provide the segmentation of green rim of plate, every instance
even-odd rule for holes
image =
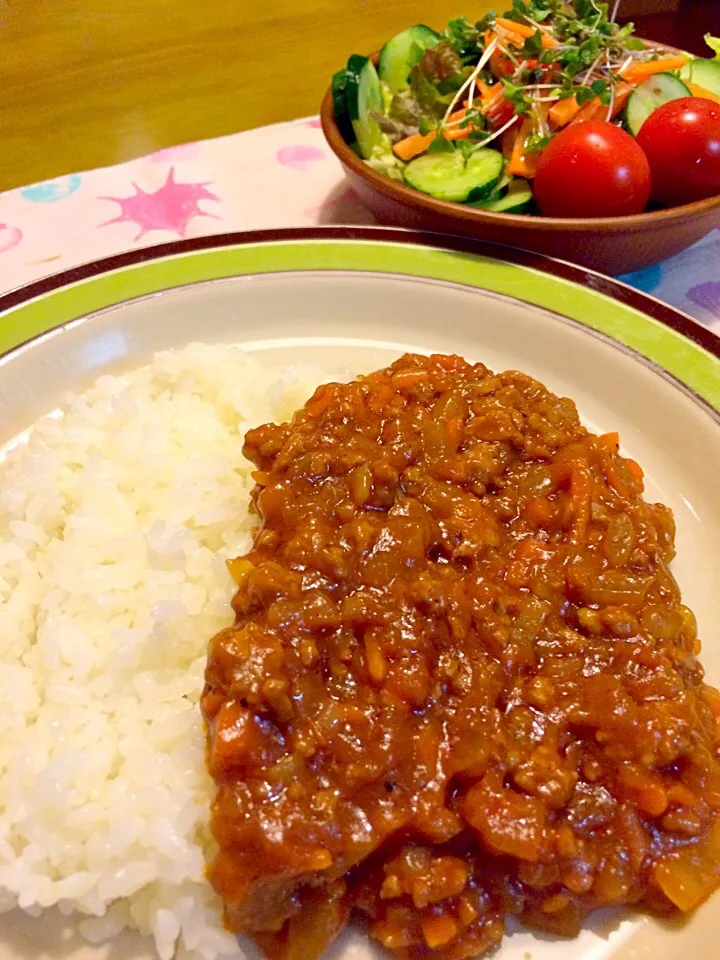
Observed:
[[[303,239],[259,241],[157,256],[71,282],[23,301],[0,314],[0,354],[53,329],[87,315],[131,300],[185,285],[240,276],[283,272],[342,270],[404,275],[457,283],[498,293],[553,311],[618,341],[665,370],[715,408],[720,411],[720,359],[681,333],[636,308],[578,282],[538,269],[504,260],[407,242],[354,239]]]

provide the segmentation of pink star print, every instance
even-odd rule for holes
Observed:
[[[185,237],[188,224],[195,216],[202,216],[221,219],[215,215],[199,208],[198,201],[205,199],[219,201],[218,197],[206,189],[208,183],[176,183],[174,177],[174,168],[170,168],[165,184],[154,192],[146,192],[134,182],[135,193],[127,198],[101,197],[102,200],[110,200],[120,205],[121,211],[120,215],[100,225],[104,226],[115,223],[128,222],[134,223],[141,229],[136,241],[152,230],[166,230],[174,232],[181,237]]]

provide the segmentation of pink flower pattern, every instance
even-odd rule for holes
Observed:
[[[23,233],[19,228],[2,223],[0,223],[0,254],[12,249],[20,243],[23,237]]]
[[[195,159],[199,156],[201,148],[199,143],[192,142],[163,149],[149,155],[148,159],[153,162],[158,163],[176,161],[182,161]]]
[[[133,222],[141,229],[135,240],[139,240],[147,233],[154,230],[164,230],[172,232],[181,237],[185,237],[188,225],[193,218],[200,216],[221,219],[214,214],[201,209],[197,203],[203,199],[219,201],[218,197],[207,189],[208,182],[198,183],[177,183],[174,178],[174,168],[170,168],[165,183],[155,192],[146,192],[136,182],[131,183],[136,192],[127,197],[102,197],[98,199],[113,201],[120,205],[121,211],[118,216],[101,224],[102,227],[118,223]]]
[[[277,159],[280,164],[297,170],[304,170],[308,164],[316,163],[324,159],[325,153],[321,150],[315,147],[301,144],[297,144],[283,148],[277,152]]]

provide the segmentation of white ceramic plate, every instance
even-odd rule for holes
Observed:
[[[63,391],[83,389],[102,372],[140,366],[155,351],[196,341],[238,343],[273,365],[306,360],[333,375],[342,367],[355,375],[388,364],[404,351],[457,353],[496,369],[517,368],[542,380],[552,391],[572,397],[591,430],[619,430],[624,453],[639,461],[646,471],[648,496],[672,507],[678,527],[675,572],[687,602],[697,614],[709,681],[720,683],[720,499],[720,353],[712,335],[687,318],[604,277],[528,254],[394,231],[329,229],[214,238],[134,253],[46,280],[0,299],[0,348],[8,351],[0,361],[0,446],[12,443],[37,416],[52,409]],[[504,940],[495,960],[686,960],[717,960],[720,923],[712,900],[686,925],[674,928],[643,917],[602,916],[574,942],[518,932]],[[91,948],[75,939],[69,922],[51,914],[38,921],[13,912],[0,918],[0,960],[85,960],[153,957],[149,944],[128,934],[108,948]],[[350,931],[332,952],[333,960],[364,960],[381,955],[360,931]]]

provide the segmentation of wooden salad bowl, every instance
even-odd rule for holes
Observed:
[[[334,118],[332,91],[328,90],[321,106],[321,122],[326,141],[341,163],[354,190],[381,223],[423,230],[457,234],[520,248],[577,263],[606,274],[617,275],[645,268],[680,252],[720,225],[720,195],[680,206],[628,216],[579,219],[492,212],[434,198],[419,192],[372,169],[345,142]],[[679,52],[658,43],[652,43],[656,48]],[[377,64],[377,53],[371,57]]]

